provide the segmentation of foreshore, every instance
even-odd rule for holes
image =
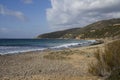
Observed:
[[[56,51],[52,50],[39,51],[33,52],[28,52],[20,54],[5,55],[1,55],[0,58],[0,80],[102,80],[102,78],[97,76],[92,76],[92,75],[88,73],[89,64],[92,62],[96,61],[95,57],[94,56],[95,51],[99,48],[103,49],[104,44],[98,44],[100,45],[87,46],[85,47],[71,48],[63,50]]]

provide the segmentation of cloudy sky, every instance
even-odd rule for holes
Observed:
[[[38,34],[42,34],[48,32],[59,30],[67,29],[70,28],[81,27],[93,22],[100,20],[107,19],[116,18],[120,18],[120,0],[0,0],[0,38],[31,38],[37,36]]]

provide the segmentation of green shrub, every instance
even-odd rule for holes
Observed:
[[[120,76],[120,70],[119,71],[120,67],[120,40],[118,40],[113,42],[112,42],[106,45],[105,44],[105,48],[104,51],[98,50],[96,51],[95,56],[97,60],[97,62],[95,63],[91,63],[90,65],[89,72],[93,74],[93,75],[105,77],[108,77],[108,80],[120,80],[120,77],[119,78],[118,75]],[[114,75],[114,79],[113,77]]]

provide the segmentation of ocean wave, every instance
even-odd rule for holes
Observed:
[[[64,48],[77,47],[88,46],[96,42],[95,40],[89,40],[89,41],[78,43],[72,43],[64,44],[57,46],[51,47],[51,49],[60,49]]]
[[[1,55],[10,54],[21,53],[33,51],[42,51],[46,49],[47,48],[36,48],[22,47],[14,47],[10,46],[12,47],[8,46],[10,47],[0,47],[0,51],[1,49],[0,54]]]
[[[96,40],[88,40],[86,41],[81,42],[69,43],[64,43],[60,45],[59,43],[59,45],[57,44],[56,46],[46,47],[32,47],[34,46],[25,47],[21,46],[23,47],[19,46],[0,46],[0,54],[2,55],[9,54],[20,53],[34,51],[42,51],[48,49],[52,49],[52,50],[56,49],[54,50],[61,49],[75,47],[77,47],[88,46],[96,42]]]
[[[15,53],[20,53],[33,51],[41,51],[46,49],[44,48],[42,49],[35,49],[23,50],[19,51],[19,50],[17,51],[13,51],[9,52],[10,54]]]
[[[97,41],[95,40],[87,40],[88,42],[95,43]]]
[[[63,48],[67,48],[79,45],[81,45],[81,43],[67,43],[69,44],[65,44],[57,46],[51,47],[51,49],[56,49]]]

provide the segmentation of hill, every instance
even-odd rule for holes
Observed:
[[[120,18],[116,18],[118,19],[112,19],[99,21],[86,26],[82,28],[78,28],[68,29],[66,30],[53,32],[44,34],[37,36],[37,38],[66,38],[75,39],[79,39],[94,38],[92,39],[99,38],[119,38],[120,36]]]

